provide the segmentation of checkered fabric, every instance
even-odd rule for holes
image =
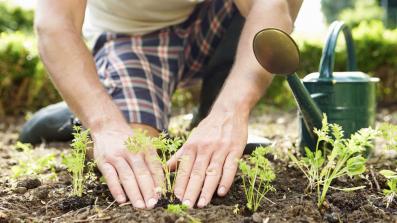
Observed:
[[[167,127],[171,108],[171,97],[178,84],[200,78],[200,71],[209,59],[219,43],[234,14],[238,12],[232,0],[209,0],[199,4],[188,19],[180,24],[162,29],[153,33],[142,35],[131,35],[112,33],[107,32],[100,35],[94,46],[93,52],[100,80],[128,122],[146,124],[162,131]]]

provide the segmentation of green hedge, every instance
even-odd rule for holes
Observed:
[[[4,2],[0,2],[0,32],[6,32],[21,31],[30,32],[32,31],[34,14],[33,10],[29,10],[23,9],[20,7],[11,6],[8,4]]]
[[[35,43],[36,42],[32,36],[19,32],[12,33],[1,33],[0,38],[0,116],[20,114],[28,110],[35,110],[43,106],[60,100],[60,98],[48,77],[38,56]]]
[[[378,101],[381,106],[394,104],[397,103],[397,30],[387,30],[382,23],[378,21],[363,22],[357,27],[352,30],[356,52],[356,56],[358,68],[361,71],[380,78],[379,93],[379,99]],[[310,73],[318,71],[319,64],[322,52],[323,42],[319,41],[298,40],[297,40],[301,53],[301,67],[298,73],[302,77]],[[294,103],[290,93],[284,93],[290,91],[286,83],[284,78],[276,77],[271,86],[264,100],[265,102],[281,106],[290,105]],[[344,71],[346,66],[346,55],[343,36],[338,42],[337,51],[335,57],[335,71]]]

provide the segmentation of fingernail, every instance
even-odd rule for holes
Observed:
[[[184,199],[183,204],[189,207],[191,207],[191,202],[189,200],[185,200]]]
[[[116,197],[116,201],[120,203],[124,203],[125,201],[125,197],[123,195],[119,195]]]
[[[224,186],[221,186],[218,191],[218,192],[220,195],[224,195],[226,191],[226,190]]]
[[[156,205],[157,201],[155,198],[152,198],[148,200],[148,208],[152,208]]]
[[[182,198],[181,192],[179,190],[175,190],[174,193],[177,198],[180,199]]]
[[[204,207],[206,204],[206,199],[202,197],[202,198],[199,199],[198,206],[200,207]]]
[[[135,207],[138,208],[142,209],[145,208],[145,203],[141,200],[137,200],[139,201],[136,201]]]

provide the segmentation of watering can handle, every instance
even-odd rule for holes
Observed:
[[[319,68],[320,78],[327,79],[331,79],[333,71],[334,66],[334,62],[335,50],[336,45],[340,31],[343,31],[346,43],[346,47],[348,59],[347,64],[347,71],[353,71],[357,69],[356,62],[354,47],[352,36],[350,30],[342,21],[336,21],[331,24],[324,49],[323,50]]]

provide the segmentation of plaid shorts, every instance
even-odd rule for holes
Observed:
[[[143,35],[130,35],[105,32],[99,36],[93,48],[93,52],[99,77],[103,85],[128,122],[146,124],[151,126],[161,131],[167,128],[171,107],[171,97],[178,84],[200,78],[200,71],[208,61],[211,55],[215,50],[233,17],[238,11],[232,0],[207,0],[197,5],[189,18],[184,23],[162,29],[152,33]]]

